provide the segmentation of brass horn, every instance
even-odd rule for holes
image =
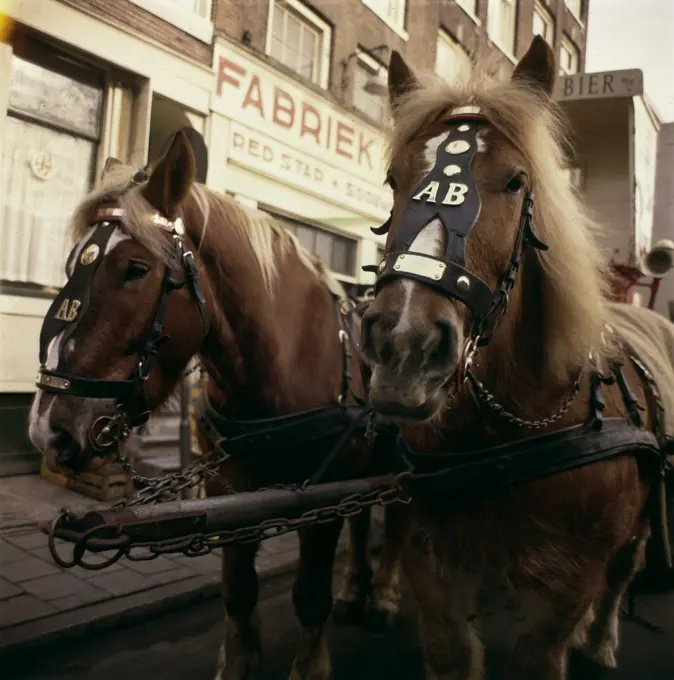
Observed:
[[[667,274],[674,265],[674,241],[667,239],[662,239],[656,243],[650,251],[645,256],[643,260],[643,269],[645,274],[653,277],[660,278]]]

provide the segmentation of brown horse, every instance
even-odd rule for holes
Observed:
[[[567,677],[567,651],[579,647],[583,658],[598,667],[615,667],[620,601],[641,558],[650,523],[646,512],[651,478],[647,463],[638,466],[636,454],[659,457],[661,441],[639,423],[658,429],[654,391],[608,327],[616,309],[606,302],[605,261],[592,236],[593,225],[563,172],[564,125],[550,97],[556,72],[553,54],[543,39],[536,38],[507,83],[495,80],[482,62],[452,84],[413,73],[396,52],[390,60],[389,87],[394,120],[389,179],[395,195],[384,260],[379,266],[376,296],[362,319],[362,347],[371,369],[371,406],[402,424],[401,449],[414,469],[409,488],[412,498],[403,518],[402,563],[420,609],[423,650],[428,676],[444,680],[477,680],[484,677],[484,647],[506,652],[508,680],[561,680]],[[612,448],[608,430],[624,434],[622,447]],[[590,453],[590,439],[601,449],[601,460]]]
[[[353,393],[361,393],[360,371],[353,352],[346,367],[336,298],[344,294],[326,270],[276,222],[194,182],[194,158],[186,137],[180,132],[149,177],[109,161],[99,187],[81,203],[73,219],[75,247],[68,264],[69,282],[46,317],[41,339],[43,368],[30,417],[30,437],[51,468],[82,468],[96,456],[106,455],[112,432],[123,438],[126,429],[142,421],[170,395],[191,357],[198,353],[210,376],[210,399],[226,418],[245,420],[271,418],[334,404],[343,388],[344,370],[351,372]],[[291,677],[318,680],[330,676],[330,660],[323,628],[332,607],[332,568],[342,522],[333,522],[300,531],[300,560],[292,598],[304,633]],[[260,633],[255,614],[258,592],[255,564],[257,543],[223,550],[223,591],[226,613],[226,630],[217,677],[228,680],[252,678],[260,655]],[[252,489],[277,483],[302,482],[313,474],[338,437],[332,434],[303,445],[252,451],[229,460],[221,467],[222,479],[209,485],[209,494]],[[365,513],[354,520],[341,605],[348,615],[361,609],[371,587],[374,612],[396,611],[398,596],[398,572],[395,552],[387,548],[373,586],[367,550],[369,514]],[[325,478],[366,476],[375,461],[362,431],[353,437],[328,470]],[[202,440],[205,452],[213,445]]]

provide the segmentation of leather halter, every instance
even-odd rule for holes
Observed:
[[[524,251],[529,246],[545,251],[548,246],[537,238],[533,230],[534,190],[529,188],[524,198],[519,226],[509,263],[501,275],[495,290],[464,266],[466,241],[477,221],[481,210],[481,199],[474,180],[472,167],[478,144],[478,133],[491,123],[485,115],[466,111],[474,107],[463,107],[438,120],[447,128],[437,149],[435,162],[432,168],[416,186],[403,206],[400,225],[389,246],[389,251],[378,267],[367,268],[376,272],[375,295],[388,283],[399,278],[416,280],[446,296],[463,302],[472,312],[473,322],[469,345],[472,352],[489,342],[496,326],[507,309],[509,295],[514,285]],[[411,245],[423,229],[437,219],[445,232],[445,252],[440,257],[410,252]],[[373,231],[378,234],[388,233],[392,217]]]
[[[151,216],[153,225],[171,235],[173,248],[164,272],[160,293],[151,326],[135,367],[127,380],[107,380],[73,375],[66,352],[67,343],[81,323],[89,306],[94,276],[104,257],[109,240],[116,229],[123,228],[124,211],[117,207],[99,207],[91,222],[94,231],[78,253],[69,279],[48,310],[40,333],[40,370],[35,383],[39,389],[55,394],[97,399],[116,399],[115,417],[98,419],[108,425],[109,442],[93,433],[92,443],[95,448],[102,449],[126,438],[131,428],[142,424],[148,420],[150,412],[143,386],[155,363],[160,346],[168,338],[163,329],[170,293],[187,285],[199,308],[205,337],[209,329],[205,300],[193,252],[185,249],[183,221],[180,217],[170,220],[157,213]],[[50,351],[58,337],[58,365],[53,369],[47,369],[45,365]],[[109,425],[116,418],[116,431],[111,433]],[[184,275],[180,281],[180,270]]]

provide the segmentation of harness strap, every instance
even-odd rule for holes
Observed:
[[[365,429],[362,417],[364,410],[361,406],[341,406],[337,404],[282,416],[256,420],[230,420],[219,413],[213,406],[205,393],[201,393],[195,405],[195,414],[207,437],[230,455],[238,455],[262,449],[286,449],[304,445],[314,440],[336,435],[353,425],[353,433],[360,428]]]
[[[657,439],[651,432],[636,427],[622,418],[605,418],[600,431],[584,424],[474,452],[461,452],[446,454],[424,454],[413,451],[400,436],[398,440],[399,451],[413,475],[408,482],[411,493],[427,496],[480,489],[487,487],[502,487],[553,475],[624,454],[638,452],[659,458],[660,450]],[[444,469],[430,471],[442,464]]]

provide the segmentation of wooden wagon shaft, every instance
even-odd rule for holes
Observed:
[[[196,500],[176,500],[153,505],[141,505],[98,511],[90,511],[83,515],[62,517],[54,529],[54,537],[77,543],[87,534],[93,537],[86,543],[90,550],[108,550],[119,546],[121,537],[134,543],[178,538],[194,534],[210,534],[235,530],[258,525],[262,522],[279,518],[294,519],[309,511],[334,506],[352,495],[359,496],[394,487],[395,474],[376,477],[313,485],[303,490],[269,489]],[[45,527],[45,531],[50,531],[52,527]]]

